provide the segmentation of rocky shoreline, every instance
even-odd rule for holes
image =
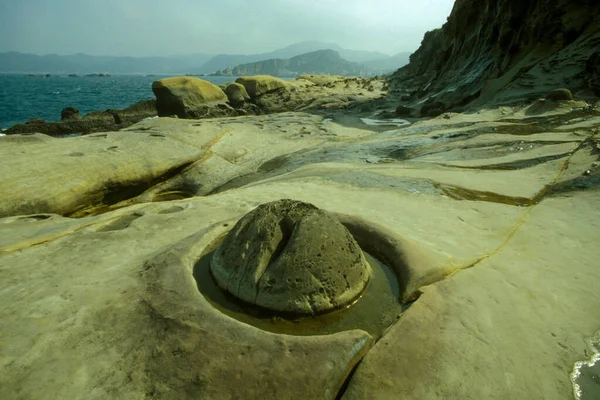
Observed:
[[[93,111],[82,117],[76,107],[69,107],[61,111],[61,121],[48,122],[38,118],[32,119],[24,124],[17,124],[3,131],[6,135],[19,134],[42,133],[51,136],[57,137],[76,134],[85,134],[99,132],[113,131],[128,127],[144,119],[157,116],[154,99],[142,100],[122,110],[116,109],[109,109],[105,111]]]
[[[289,111],[344,109],[365,103],[385,95],[384,80],[377,78],[363,78],[331,76],[303,75],[292,81],[285,81],[269,76],[240,77],[238,81],[246,79],[246,87],[238,82],[234,82],[217,87],[211,83],[195,77],[182,77],[170,78],[173,86],[156,99],[142,100],[124,109],[111,109],[104,111],[93,111],[80,118],[76,107],[70,107],[62,111],[61,121],[47,122],[40,119],[33,119],[24,124],[17,124],[2,132],[6,134],[42,133],[58,137],[66,135],[113,131],[126,128],[145,119],[160,116],[176,116],[180,118],[206,118],[249,115],[258,115]],[[171,107],[162,105],[172,101],[171,89],[178,91],[179,102],[187,104]],[[164,88],[155,89],[153,84],[153,90],[161,92]],[[208,98],[203,91],[212,93]],[[159,86],[162,79],[153,83]],[[257,86],[258,81],[258,90],[252,88]],[[245,87],[249,88],[250,96]]]

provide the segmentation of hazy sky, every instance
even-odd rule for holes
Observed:
[[[417,49],[425,31],[442,26],[453,7],[454,0],[182,0],[0,0],[0,52],[11,50],[39,54],[57,53],[62,54],[84,53],[99,55],[123,55],[138,56],[204,53],[233,53],[246,54],[268,52],[300,41],[315,40],[337,44],[348,49],[375,50],[390,54]]]

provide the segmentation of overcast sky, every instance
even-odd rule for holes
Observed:
[[[390,54],[416,50],[425,32],[441,26],[451,11],[454,0],[184,0],[0,0],[0,51],[18,51],[39,54],[63,54],[84,53],[98,55],[120,55],[139,56],[205,53],[224,53],[247,54],[267,52],[306,40],[315,40],[338,44],[347,49],[374,50]]]

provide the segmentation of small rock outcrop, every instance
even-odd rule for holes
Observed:
[[[251,99],[255,99],[264,94],[275,91],[279,89],[285,89],[287,86],[285,81],[268,75],[258,75],[254,76],[243,76],[237,79],[236,82],[244,86]]]
[[[61,111],[61,120],[67,120],[76,119],[80,118],[79,114],[79,110],[75,107],[67,107]]]
[[[18,124],[6,130],[5,134],[41,133],[53,136],[59,136],[73,134],[84,134],[98,132],[119,130],[130,126],[146,118],[153,117],[157,115],[154,98],[146,100],[142,100],[122,110],[117,110],[111,109],[103,111],[92,111],[83,117],[80,117],[76,107],[68,107],[61,112],[61,116],[62,120],[53,122],[45,122],[42,120],[36,119],[34,123],[30,121],[24,124]]]
[[[213,256],[211,263],[211,271],[218,285],[241,300],[277,312],[298,315],[310,315],[330,311],[349,303],[362,293],[371,276],[371,270],[360,248],[348,230],[334,217],[310,204],[287,199],[261,205],[242,218],[228,234]]]
[[[169,116],[176,115],[180,118],[196,118],[205,115],[212,106],[223,105],[227,100],[226,94],[217,86],[207,81],[193,77],[181,76],[183,77],[171,77],[155,81],[152,85],[152,89],[157,99],[156,106],[159,116]]]

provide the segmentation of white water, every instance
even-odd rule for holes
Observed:
[[[585,361],[579,361],[575,363],[573,371],[570,376],[573,386],[574,396],[576,400],[583,400],[589,398],[595,398],[591,397],[585,396],[580,386],[577,382],[577,379],[580,377],[582,368],[588,367],[592,367],[600,361],[600,331],[593,338],[588,341],[588,346],[592,353],[589,360]]]
[[[382,120],[367,118],[361,118],[361,120],[364,124],[372,126],[396,126],[398,127],[403,126],[410,125],[410,122],[403,119],[386,119]]]

